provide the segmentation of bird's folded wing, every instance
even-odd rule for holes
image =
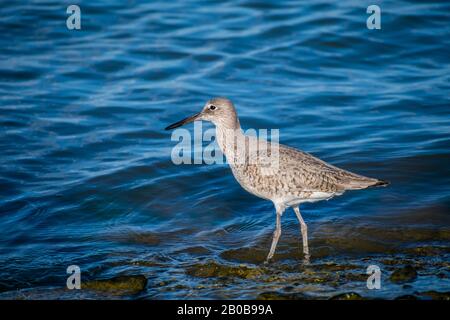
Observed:
[[[302,187],[306,191],[338,192],[351,189],[358,189],[365,188],[377,182],[379,180],[366,177],[338,168],[319,159],[308,153],[285,146],[280,146],[279,153],[279,157],[280,175],[289,172],[290,178],[297,187]]]

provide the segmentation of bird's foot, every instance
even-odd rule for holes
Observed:
[[[264,265],[267,265],[272,261],[273,255],[271,255],[269,254],[265,260],[264,263]]]

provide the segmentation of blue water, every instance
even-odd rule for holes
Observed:
[[[79,265],[83,280],[110,278],[119,275],[144,274],[149,281],[144,291],[130,298],[254,298],[265,291],[299,291],[309,296],[326,297],[352,290],[364,296],[389,298],[431,290],[450,291],[450,215],[450,6],[447,1],[381,1],[381,30],[368,30],[366,25],[368,1],[229,1],[225,2],[199,1],[78,1],[82,13],[81,30],[66,29],[66,9],[71,1],[5,1],[0,12],[0,254],[0,290],[5,298],[16,298],[17,292],[28,292],[29,297],[62,297],[68,265]],[[275,218],[272,204],[246,193],[235,181],[227,165],[173,165],[170,154],[177,143],[163,127],[199,110],[208,98],[220,95],[234,100],[243,128],[280,129],[280,142],[309,152],[337,166],[392,182],[390,187],[351,192],[329,201],[304,205],[301,209],[310,230],[311,265],[303,266],[296,215],[289,211],[283,216],[283,232],[274,263],[268,267],[267,275],[255,279],[211,277],[198,277],[187,270],[205,263],[260,268],[270,244]],[[343,278],[314,282],[317,270],[329,263],[353,267],[354,281]],[[389,274],[406,263],[418,269],[418,277],[406,286],[390,283]],[[383,273],[381,290],[367,290],[364,273],[369,264],[379,264]]]

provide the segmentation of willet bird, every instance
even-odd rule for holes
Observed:
[[[306,261],[309,261],[307,226],[301,215],[299,208],[300,203],[327,200],[348,190],[363,189],[374,186],[384,186],[389,185],[387,181],[362,176],[333,166],[305,152],[279,144],[263,140],[243,133],[234,105],[228,98],[213,98],[206,103],[201,112],[168,126],[166,130],[173,129],[197,120],[211,121],[216,127],[216,140],[221,150],[225,156],[235,178],[244,189],[259,197],[273,202],[276,212],[276,225],[271,246],[266,261],[267,262],[273,257],[281,232],[281,217],[286,208],[292,207],[299,221],[303,244],[303,251]],[[276,159],[271,157],[276,155]]]

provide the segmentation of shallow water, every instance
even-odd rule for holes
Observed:
[[[96,2],[81,1],[82,31],[68,31],[65,25],[67,4],[54,1],[4,2],[0,16],[0,146],[0,289],[2,298],[112,298],[114,294],[64,290],[68,265],[80,265],[83,281],[126,275],[144,275],[148,280],[146,288],[137,294],[123,294],[123,298],[263,298],[267,293],[310,298],[327,298],[343,292],[356,292],[365,297],[391,298],[430,291],[450,292],[450,150],[450,51],[450,5],[445,2],[382,2],[382,30],[367,30],[366,25],[368,1],[311,1],[303,4],[292,1],[230,1],[216,5],[206,1]],[[207,99],[218,94],[234,100],[244,128],[280,129],[280,142],[305,150],[343,168],[392,182],[390,187],[351,192],[332,200],[302,206],[302,213],[309,227],[311,264],[303,265],[298,225],[292,210],[283,215],[283,231],[274,263],[264,267],[262,263],[269,248],[275,220],[273,205],[242,191],[226,165],[173,165],[170,154],[177,142],[162,128],[200,109]],[[405,285],[388,280],[392,272],[408,264],[417,269],[417,277]],[[382,269],[382,289],[366,289],[366,267],[375,264]]]

